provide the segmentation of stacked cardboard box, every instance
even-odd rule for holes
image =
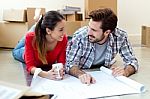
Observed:
[[[79,7],[65,6],[65,8],[57,11],[59,11],[59,12],[65,16],[66,21],[82,21],[83,19],[83,17],[81,13],[79,13],[81,10],[81,8]]]
[[[30,27],[35,23],[34,19],[35,11],[36,8],[28,8],[26,9],[4,9],[3,12],[3,20],[5,21],[0,22],[0,47],[14,48],[18,42],[21,38],[22,37],[23,37]],[[44,14],[45,12],[45,8],[41,8],[41,12],[40,13]]]
[[[150,27],[146,26],[142,26],[141,42],[142,44],[143,45],[147,47],[150,47]]]
[[[36,8],[27,8],[27,19],[28,29],[32,28],[30,27],[33,26],[35,24],[34,15],[35,17],[35,12]],[[41,10],[40,11],[40,15],[44,15],[45,13],[45,8],[40,8]]]
[[[66,33],[68,36],[72,36],[76,30],[80,28],[81,26],[81,21],[83,20],[82,15],[81,13],[77,13],[81,11],[81,8],[79,7],[65,6],[65,8],[57,11],[61,12],[60,13],[64,15],[66,22]]]
[[[68,14],[64,15],[67,22],[68,21],[82,21],[83,19],[83,17],[81,13],[75,13],[73,14]]]
[[[66,32],[68,33],[65,33],[69,36],[72,36],[76,30],[80,28],[81,26],[81,22],[79,21],[67,21],[66,24]]]
[[[21,9],[4,9],[3,12],[3,19],[4,21],[17,22],[27,22],[26,11],[27,10]]]
[[[1,34],[0,39],[0,47],[14,48],[18,42],[21,38],[22,37],[26,34],[24,33],[27,32],[27,24],[26,22],[24,23],[8,22],[2,21],[4,22],[0,22],[0,36]]]
[[[68,33],[65,33],[69,36],[74,36],[72,35],[76,32],[75,31],[84,26],[87,26],[89,22],[90,21],[67,21],[66,24],[66,32]]]
[[[110,8],[115,12],[113,13],[117,14],[117,0],[85,0],[85,17],[88,17],[89,12],[91,12],[93,10],[100,8]]]
[[[86,19],[87,18],[88,18],[89,13],[93,10],[100,8],[110,8],[115,12],[113,13],[117,14],[117,0],[85,0],[85,14],[85,19],[79,20],[76,18],[77,16],[76,14],[68,15],[67,14],[66,20],[71,22],[67,22],[67,26],[66,29],[67,27],[67,32],[69,36],[72,36],[77,29],[86,25],[88,25],[89,21],[90,20]],[[80,22],[77,22],[78,21]]]

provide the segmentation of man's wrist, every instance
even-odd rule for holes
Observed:
[[[128,77],[136,72],[134,67],[132,65],[128,65],[124,70],[125,70],[125,76]]]
[[[77,77],[78,79],[81,75],[86,74],[84,71],[80,70],[77,75]]]
[[[80,70],[78,66],[72,66],[69,71],[69,74],[78,78],[80,78],[78,77],[82,75],[85,74],[85,72],[81,70]]]

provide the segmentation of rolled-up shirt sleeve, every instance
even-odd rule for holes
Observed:
[[[125,66],[130,65],[131,65],[136,69],[134,70],[138,71],[138,66],[139,68],[138,62],[134,54],[133,55],[133,50],[130,43],[129,42],[126,36],[125,39],[122,44],[122,47],[121,47],[119,52],[123,58],[124,63],[125,61]]]
[[[81,39],[80,39],[76,37],[74,38],[69,42],[68,43],[67,49],[66,52],[66,68],[68,72],[69,70],[72,66],[79,66],[80,60],[81,57],[83,52],[81,51],[83,51],[82,48],[83,45],[82,44]]]

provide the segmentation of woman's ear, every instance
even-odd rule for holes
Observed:
[[[51,30],[48,28],[46,28],[46,32],[49,36],[51,34]]]

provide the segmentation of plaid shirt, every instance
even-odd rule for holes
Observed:
[[[87,32],[88,32],[88,28],[89,27],[85,26],[76,31],[72,39],[68,44],[66,54],[66,66],[68,71],[71,67],[75,65],[80,67],[81,68],[90,68],[94,60],[95,44],[96,43],[93,43],[89,42]],[[110,67],[112,65],[111,62],[114,59],[118,52],[120,52],[119,53],[123,59],[124,63],[125,61],[125,66],[130,65],[134,66],[134,67],[137,71],[138,67],[138,63],[137,60],[134,55],[130,44],[127,38],[127,34],[126,32],[121,30],[117,28],[111,33],[110,33],[108,41],[106,53],[104,57],[105,57],[105,66]]]

